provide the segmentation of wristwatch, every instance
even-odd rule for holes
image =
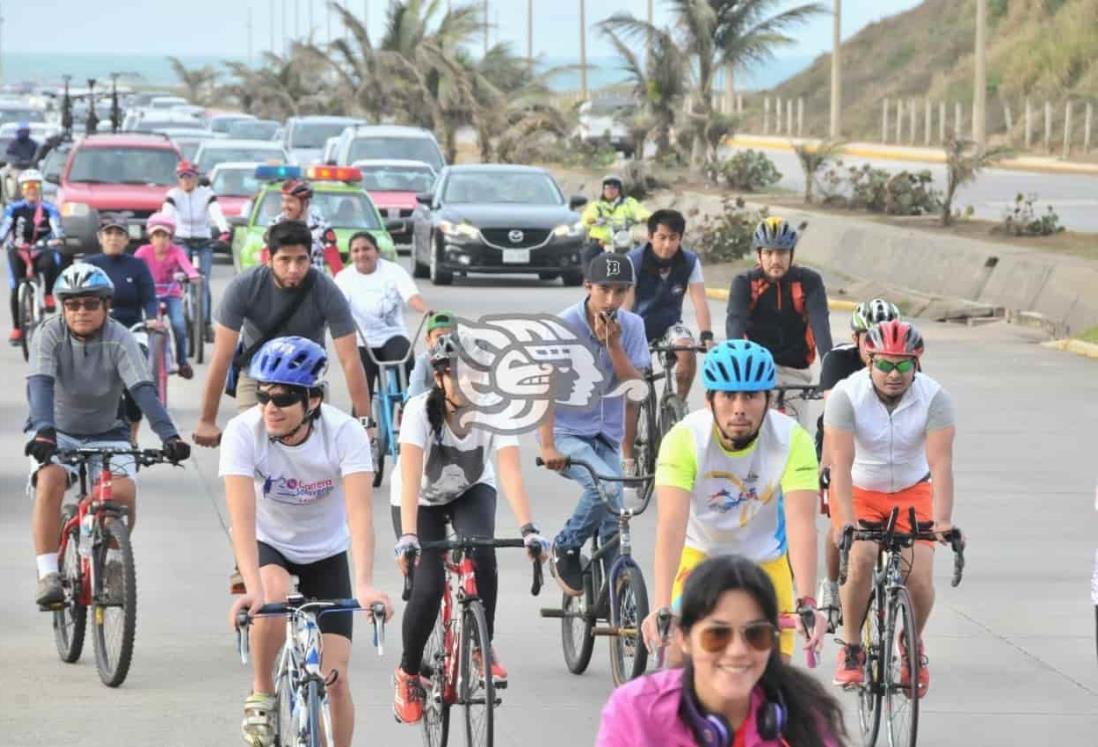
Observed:
[[[520,528],[521,535],[525,538],[529,534],[540,534],[540,530],[538,528],[534,523],[531,522],[524,525]]]
[[[701,342],[705,342],[714,340],[714,333],[710,330],[701,331],[699,337]]]
[[[364,417],[359,417],[358,420],[364,428],[371,428],[376,427],[377,424],[371,417],[368,416]]]

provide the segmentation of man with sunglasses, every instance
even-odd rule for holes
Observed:
[[[44,610],[64,600],[57,559],[61,504],[65,491],[75,477],[77,468],[56,462],[57,451],[85,447],[131,448],[129,426],[120,414],[119,402],[125,389],[148,417],[151,427],[162,440],[164,451],[174,463],[188,459],[190,452],[158,398],[136,340],[126,327],[108,317],[113,285],[103,270],[85,263],[76,263],[61,273],[53,289],[62,306],[62,313],[45,321],[33,338],[27,384],[30,413],[25,430],[30,437],[24,452],[32,458],[31,481],[36,493],[32,521],[38,576],[36,601]],[[112,459],[114,500],[127,508],[131,529],[135,518],[135,466],[131,457]],[[121,570],[108,563],[107,577]]]
[[[917,328],[908,323],[896,320],[874,325],[866,335],[867,368],[840,382],[831,392],[824,413],[825,438],[824,449],[830,461],[832,510],[840,527],[862,521],[881,522],[887,519],[893,507],[900,508],[897,530],[910,532],[908,509],[913,506],[919,522],[933,521],[935,533],[950,531],[954,497],[952,464],[955,421],[951,398],[938,383],[918,370],[925,343]],[[859,542],[851,549],[848,580],[841,590],[843,617],[843,640],[850,642],[841,650],[834,680],[836,685],[853,686],[863,684],[866,653],[860,643],[862,621],[866,613],[877,549],[872,543]],[[930,677],[921,635],[933,605],[933,542],[919,542],[907,555],[905,565],[911,569],[906,582],[913,601],[919,636],[918,698],[927,693]],[[905,655],[899,679],[904,687],[912,685]]]
[[[812,620],[811,629],[802,626],[807,648],[817,649],[826,631],[826,618],[818,612],[812,595],[816,585],[817,538],[815,524],[818,479],[815,452],[810,435],[795,420],[770,408],[771,391],[778,381],[773,356],[762,345],[744,340],[726,340],[707,352],[702,366],[707,408],[690,413],[665,436],[660,447],[656,477],[658,520],[654,567],[654,610],[642,624],[642,634],[651,651],[666,644],[656,627],[660,610],[679,616],[683,586],[693,570],[708,558],[736,553],[758,564],[769,576],[776,590],[780,614],[798,614],[802,620]],[[794,651],[794,631],[781,631],[780,650],[787,661]]]
[[[238,611],[255,614],[263,604],[285,601],[292,587],[291,575],[298,577],[298,592],[306,597],[327,600],[355,598],[363,608],[382,601],[388,618],[392,613],[389,597],[373,587],[374,535],[371,506],[373,466],[369,441],[358,421],[323,401],[327,353],[319,344],[303,337],[280,337],[266,343],[252,360],[249,375],[258,382],[257,405],[232,419],[226,427],[220,455],[219,475],[224,478],[234,552],[247,591],[231,606],[230,623],[234,625]],[[271,744],[276,728],[273,668],[284,637],[285,621],[279,618],[256,619],[251,630],[253,687],[244,704],[243,737],[250,744]],[[350,746],[355,720],[348,673],[353,625],[351,613],[325,615],[318,622],[322,637],[322,671],[331,705],[333,743],[339,747]],[[352,581],[346,552],[353,549],[354,573]]]

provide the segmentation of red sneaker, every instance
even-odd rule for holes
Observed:
[[[918,677],[918,690],[917,697],[921,699],[925,696],[929,688],[930,677],[927,659],[922,641],[920,639],[917,644],[917,654],[919,662]],[[906,649],[906,634],[899,637],[899,646],[901,663],[900,676],[900,687],[910,690],[911,685],[911,675],[909,665],[909,660]]]
[[[506,688],[508,680],[508,673],[500,661],[494,646],[491,651],[491,671],[494,684],[496,688]],[[473,659],[482,679],[484,676],[483,664],[479,650],[473,651]]]
[[[864,684],[865,678],[864,672],[866,661],[866,652],[860,644],[845,645],[840,649],[837,669],[833,680],[833,684],[845,687],[859,686]]]
[[[23,335],[22,330],[17,328],[12,330],[9,336],[9,343],[16,345],[22,342]]]
[[[46,311],[51,313],[55,311],[56,307],[54,297],[51,293],[44,296],[44,306]]]
[[[408,674],[398,667],[395,671],[394,678],[395,691],[393,705],[394,716],[398,722],[406,724],[413,724],[422,720],[424,696],[419,676]]]

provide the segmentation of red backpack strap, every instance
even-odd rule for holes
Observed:
[[[795,311],[803,317],[805,316],[806,310],[805,294],[803,284],[799,279],[791,284],[792,300]]]
[[[759,297],[769,288],[770,284],[764,275],[750,279],[750,285],[751,293],[749,307],[749,311],[754,311],[756,307]]]

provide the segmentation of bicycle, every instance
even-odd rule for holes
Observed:
[[[646,398],[640,403],[634,449],[635,462],[640,473],[654,474],[659,447],[663,438],[686,414],[686,402],[675,393],[673,372],[678,352],[687,351],[704,354],[708,350],[703,346],[667,346],[653,343],[649,346],[650,354],[658,356],[661,370],[645,369],[644,380],[648,385]],[[657,383],[663,380],[663,391],[657,396]]]
[[[806,406],[809,401],[819,400],[823,399],[823,393],[819,391],[818,384],[811,384],[807,385],[778,385],[772,390],[777,393],[774,405],[775,409],[798,420],[798,409],[796,404],[792,404],[788,400],[800,401],[801,406]]]
[[[137,592],[133,549],[125,519],[128,513],[127,508],[112,501],[111,458],[131,455],[139,467],[171,462],[161,450],[117,449],[96,447],[65,450],[56,455],[60,462],[79,466],[80,493],[76,504],[66,504],[61,511],[62,527],[58,552],[59,570],[66,601],[52,607],[55,643],[62,662],[74,663],[80,659],[86,630],[88,607],[92,609],[95,632],[94,640],[97,670],[101,681],[109,687],[118,687],[125,679],[131,664],[135,637]],[[89,491],[87,465],[92,458],[101,458],[101,472]],[[108,553],[115,553],[120,557],[108,563]],[[109,572],[112,567],[120,568],[118,573]]]
[[[440,611],[433,631],[424,650],[421,673],[430,685],[424,694],[423,739],[425,747],[445,747],[449,740],[451,707],[457,705],[464,707],[466,744],[470,747],[492,747],[494,740],[494,710],[501,702],[496,694],[496,684],[491,674],[491,642],[488,638],[486,615],[476,586],[474,562],[470,552],[477,548],[525,547],[523,539],[453,537],[446,540],[422,543],[420,551],[441,550],[449,553],[444,562],[446,577]],[[409,600],[414,583],[415,552],[408,555],[408,572],[405,577],[402,599]],[[532,596],[539,595],[543,582],[541,559],[533,560]],[[462,611],[455,613],[455,601]]]
[[[917,736],[919,698],[900,682],[901,658],[906,655],[910,681],[917,690],[920,664],[912,600],[904,582],[906,574],[910,572],[910,562],[903,559],[901,551],[920,540],[938,541],[939,536],[931,530],[933,522],[917,523],[914,506],[909,508],[910,525],[915,530],[906,534],[895,531],[900,508],[894,507],[885,523],[860,522],[862,528],[846,527],[840,543],[840,586],[846,582],[850,549],[855,541],[874,542],[879,547],[869,604],[862,626],[862,641],[866,654],[864,685],[854,687],[858,692],[859,723],[865,747],[874,747],[880,731],[883,701],[887,708],[889,747],[915,747]],[[943,535],[954,553],[954,569],[951,584],[955,588],[961,581],[964,565],[964,542],[961,530],[955,527]],[[909,565],[906,573],[902,567],[906,561]]]
[[[195,300],[195,305],[207,326],[209,321],[206,307],[211,305],[211,291],[209,280],[212,273],[213,255],[217,249],[220,242],[213,239],[191,238],[183,238],[178,241],[185,248],[189,260],[198,270],[202,277],[203,284],[194,290]],[[213,342],[212,330],[208,328],[202,328],[197,338],[209,343]],[[198,362],[202,362],[202,353],[197,349],[190,354],[195,355]],[[205,263],[200,260],[202,256],[208,257],[209,270],[205,267]]]
[[[199,364],[204,363],[204,350],[206,339],[206,322],[202,300],[202,288],[204,279],[202,276],[192,279],[182,273],[176,273],[175,281],[185,286],[182,298],[182,306],[187,337],[187,354]]]
[[[361,607],[355,599],[331,600],[307,599],[299,594],[290,594],[284,602],[265,604],[252,616],[246,610],[238,613],[236,621],[238,650],[242,664],[248,664],[249,644],[248,628],[256,617],[286,616],[286,641],[278,654],[275,670],[275,689],[277,721],[275,725],[274,744],[287,747],[333,747],[331,718],[327,687],[331,682],[321,670],[322,652],[322,637],[318,623],[320,618],[327,614],[367,611],[371,614],[373,626],[373,642],[379,657],[383,655],[386,606],[377,601],[368,608]]]
[[[150,327],[147,321],[133,325],[130,329],[148,357],[151,376],[161,402],[166,408],[168,403],[168,384],[170,375],[178,371],[175,360],[176,342],[173,330],[166,312],[166,304],[161,301],[158,305],[158,313],[155,327]]]
[[[17,315],[16,326],[22,333],[20,344],[24,360],[29,361],[30,342],[33,334],[46,317],[45,299],[46,295],[45,280],[36,270],[35,263],[40,253],[60,244],[60,241],[43,239],[33,244],[19,244],[15,248],[25,267],[24,277],[19,278],[17,290]]]
[[[541,608],[541,617],[561,619],[562,647],[567,668],[574,674],[582,674],[589,665],[596,635],[610,638],[611,671],[614,684],[618,686],[643,674],[647,665],[647,651],[639,628],[649,612],[647,590],[642,571],[632,556],[630,521],[648,509],[653,491],[648,487],[643,488],[644,498],[638,508],[616,508],[603,489],[603,482],[629,484],[653,481],[653,476],[621,477],[598,474],[589,463],[579,459],[567,458],[564,465],[580,467],[592,476],[601,501],[609,512],[618,517],[618,535],[600,547],[597,532],[592,536],[590,558],[581,558],[583,593],[575,597],[563,593],[561,608]],[[618,553],[607,574],[600,566],[616,549]],[[535,464],[545,466],[540,456]],[[608,626],[600,627],[600,621],[608,621]]]

